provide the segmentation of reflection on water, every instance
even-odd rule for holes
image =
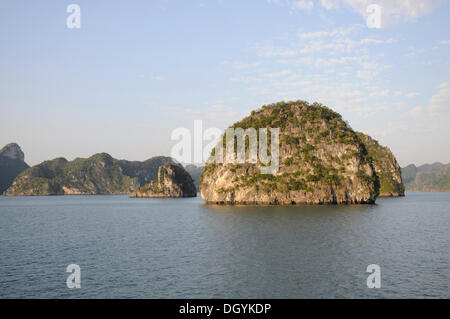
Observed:
[[[392,297],[449,297],[449,214],[450,194],[409,193],[407,197],[396,199],[379,199],[376,205],[306,206],[223,206],[205,205],[200,198],[168,200],[164,199],[130,199],[126,196],[89,196],[29,198],[0,198],[0,297],[165,298],[279,298]],[[72,263],[80,264],[82,274],[82,289],[74,291],[66,288],[66,266]],[[369,290],[366,285],[366,267],[370,264],[380,264],[382,273],[382,289]]]
[[[314,213],[330,213],[328,212],[338,213],[342,212],[346,213],[367,211],[374,208],[375,205],[303,205],[281,206],[270,206],[238,205],[234,206],[224,205],[217,205],[201,204],[202,207],[218,213],[259,213],[257,214],[266,213],[280,213],[287,214],[291,213],[295,214]]]

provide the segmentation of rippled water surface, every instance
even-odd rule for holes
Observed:
[[[226,207],[206,206],[201,199],[131,199],[126,196],[91,196],[16,198],[0,197],[0,297],[77,298],[356,298],[450,297],[450,193],[408,193],[406,198],[392,199],[378,199],[375,206]],[[66,266],[73,263],[81,266],[81,289],[68,289],[66,285]],[[378,264],[381,268],[381,289],[368,289],[366,268],[370,264]]]

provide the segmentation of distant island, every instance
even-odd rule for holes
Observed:
[[[201,177],[203,173],[204,166],[199,166],[192,164],[186,164],[185,167],[186,171],[190,174],[194,182],[194,184],[197,190],[197,193],[199,190],[199,186]]]
[[[130,194],[135,188],[155,180],[157,177],[159,167],[165,164],[174,162],[172,158],[163,156],[155,157],[143,162],[120,160],[115,159],[108,154],[104,153],[100,153],[87,158],[78,158],[72,161],[68,161],[64,158],[59,158],[41,163],[25,170],[16,177],[12,184],[5,192],[5,196],[37,196],[60,195],[83,195],[106,194]]]
[[[402,169],[402,175],[406,190],[410,191],[431,192],[450,192],[450,164],[435,163],[433,164],[427,164],[416,167],[414,164],[409,165]]]
[[[292,205],[299,204],[373,204],[380,193],[385,196],[404,196],[404,190],[399,166],[394,156],[388,148],[380,146],[375,140],[361,133],[353,131],[338,113],[318,103],[309,104],[304,101],[284,102],[267,105],[258,110],[252,111],[251,115],[234,124],[231,128],[280,128],[280,169],[275,175],[260,174],[261,163],[230,164],[210,163],[206,165],[200,183],[200,194],[207,203],[222,204]]]

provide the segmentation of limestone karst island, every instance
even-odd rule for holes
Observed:
[[[157,179],[135,190],[130,196],[134,198],[168,198],[191,197],[196,197],[197,191],[193,179],[189,174],[181,165],[169,163],[159,167]]]
[[[354,132],[340,115],[328,108],[317,103],[311,104],[301,101],[287,103],[283,102],[264,106],[239,122],[234,124],[232,128],[280,128],[279,171],[275,174],[260,174],[261,163],[253,164],[221,164],[213,163],[206,165],[200,184],[200,194],[207,203],[224,204],[275,205],[316,204],[373,204],[378,196],[404,196],[404,191],[400,168],[395,158],[388,148],[381,147],[377,142],[361,133]]]
[[[262,163],[227,164],[209,163],[204,168],[188,164],[185,168],[170,157],[158,156],[142,162],[115,159],[106,153],[96,154],[89,158],[78,158],[72,161],[58,158],[30,167],[24,161],[25,156],[18,144],[10,143],[0,150],[0,180],[1,192],[7,196],[89,195],[102,194],[128,194],[133,198],[160,198],[195,197],[198,191],[205,202],[210,204],[251,205],[341,204],[373,204],[379,196],[401,197],[405,195],[405,189],[427,191],[450,191],[450,166],[439,163],[417,167],[412,164],[402,170],[388,147],[381,146],[376,140],[360,132],[353,131],[340,115],[329,108],[317,103],[310,104],[303,101],[294,101],[266,105],[230,127],[235,128],[279,128],[279,170],[273,174],[261,174]]]

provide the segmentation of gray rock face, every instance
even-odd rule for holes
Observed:
[[[192,197],[196,197],[197,191],[193,179],[181,165],[169,163],[159,167],[157,180],[151,182],[135,190],[130,197],[135,198],[169,198]]]
[[[0,150],[0,195],[4,193],[11,185],[16,177],[25,170],[30,167],[24,162],[24,154],[19,146],[14,143],[10,143]]]
[[[380,183],[380,197],[401,197],[405,196],[405,188],[402,180],[401,169],[394,155],[389,148],[381,145],[374,139],[362,133],[357,133],[358,136],[364,144],[372,161],[373,166]]]
[[[280,128],[279,169],[275,174],[267,175],[260,173],[261,163],[230,164],[210,163],[205,167],[200,184],[200,194],[207,203],[216,204],[281,205],[310,204],[373,204],[379,193],[379,182],[366,149],[356,134],[337,113],[317,103],[312,104],[302,101],[280,103],[264,106],[239,122],[234,124],[232,128]]]
[[[1,150],[0,151],[0,157],[4,157],[15,160],[24,161],[24,154],[20,147],[15,143],[11,143],[7,145]]]

